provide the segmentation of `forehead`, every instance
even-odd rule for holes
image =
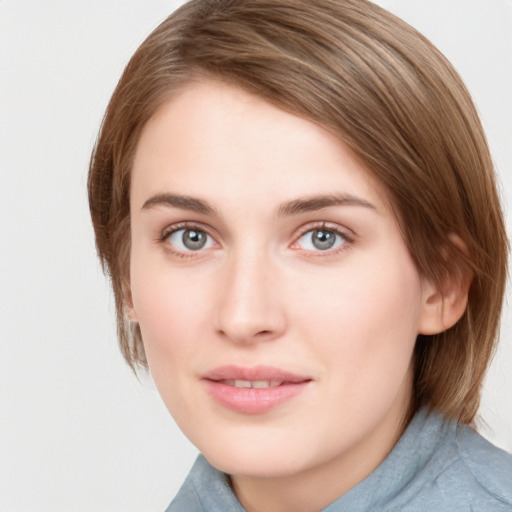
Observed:
[[[189,85],[162,105],[145,126],[136,149],[132,174],[132,205],[138,209],[150,195],[168,192],[211,198],[221,204],[227,199],[238,198],[242,203],[258,196],[283,202],[297,196],[338,192],[373,198],[374,202],[386,202],[385,194],[361,159],[335,136],[324,128],[315,123],[287,112],[237,87],[214,81],[204,81]]]

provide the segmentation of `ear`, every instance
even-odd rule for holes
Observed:
[[[134,322],[138,322],[138,320],[136,312],[133,306],[127,307],[129,306],[125,306],[126,315],[130,321]]]
[[[470,269],[465,264],[463,268],[459,267],[454,270],[451,274],[443,278],[438,285],[426,280],[422,283],[423,289],[422,306],[418,331],[419,334],[430,335],[441,333],[455,325],[465,312],[468,301],[468,295],[473,275]],[[457,235],[450,235],[450,240],[456,247],[467,255],[467,249],[464,243]]]
[[[131,290],[129,283],[124,283],[123,288],[123,301],[125,314],[128,319],[133,322],[138,322],[138,320],[135,308],[134,308]]]

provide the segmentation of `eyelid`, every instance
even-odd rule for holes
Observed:
[[[210,236],[215,239],[216,235],[213,234],[213,230],[207,226],[199,222],[193,221],[184,221],[171,224],[166,227],[162,230],[158,240],[164,240],[171,234],[182,229],[196,230],[204,232]]]
[[[347,245],[352,245],[355,241],[355,233],[350,229],[343,227],[338,224],[325,221],[318,222],[313,222],[301,227],[297,234],[296,234],[290,247],[296,250],[302,250],[311,254],[315,253],[315,256],[329,256],[338,253],[347,249]],[[319,251],[312,251],[298,247],[294,247],[303,236],[309,232],[317,230],[323,230],[332,232],[344,238],[346,242],[342,246],[332,250]]]
[[[197,256],[212,248],[203,249],[199,249],[196,251],[182,251],[178,249],[171,244],[166,242],[172,234],[182,230],[195,230],[203,232],[212,239],[214,246],[219,246],[216,237],[208,227],[198,222],[186,221],[171,224],[162,230],[156,241],[156,242],[164,245],[164,249],[174,255],[185,258]]]
[[[333,222],[323,221],[315,221],[302,226],[297,230],[297,234],[293,237],[296,240],[305,234],[310,231],[318,230],[322,230],[331,231],[338,233],[346,238],[351,241],[354,241],[355,233],[350,229]]]

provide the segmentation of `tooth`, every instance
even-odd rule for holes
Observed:
[[[249,388],[251,387],[251,383],[250,381],[242,380],[235,380],[234,383],[235,387],[240,388]]]
[[[267,388],[270,386],[270,382],[268,381],[253,381],[252,383],[252,387],[255,388]]]
[[[279,386],[283,383],[280,381],[270,381],[270,387],[274,387]]]

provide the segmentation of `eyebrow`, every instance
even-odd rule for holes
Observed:
[[[153,196],[144,202],[141,210],[148,210],[158,206],[169,206],[208,215],[217,215],[217,211],[210,204],[203,200],[189,196],[165,193],[161,193]]]
[[[351,194],[336,194],[332,195],[322,195],[300,198],[284,203],[279,207],[278,214],[280,217],[284,216],[288,216],[315,211],[325,208],[335,206],[357,206],[366,208],[377,211],[376,207],[367,201]]]
[[[278,217],[282,217],[315,211],[325,208],[335,206],[355,206],[364,207],[372,210],[377,211],[376,207],[367,201],[351,194],[335,194],[333,195],[320,195],[300,198],[283,203],[278,210]],[[153,196],[146,200],[140,210],[149,210],[155,207],[162,206],[168,206],[196,212],[207,215],[218,216],[217,210],[206,201],[190,196],[166,193],[162,193]]]

